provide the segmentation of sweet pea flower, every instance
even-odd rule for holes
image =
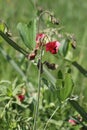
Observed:
[[[46,51],[48,51],[53,54],[56,54],[58,51],[60,44],[58,41],[51,41],[53,42],[48,42],[46,45]]]
[[[71,119],[70,118],[68,122],[72,125],[76,125],[77,123],[75,120]]]
[[[39,43],[42,39],[43,41],[43,39],[46,35],[43,33],[39,33],[41,34],[37,34],[36,39],[36,43]]]
[[[18,99],[22,102],[25,98],[25,96],[21,94],[19,96],[18,94]]]
[[[44,39],[46,35],[43,33],[39,33],[38,35],[37,33],[36,40],[36,49],[39,49],[41,47],[42,43],[41,43],[43,39]]]

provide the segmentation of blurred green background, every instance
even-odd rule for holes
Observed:
[[[82,1],[82,0],[40,0],[33,0],[37,7],[37,8],[41,8],[44,10],[48,10],[54,13],[56,17],[58,17],[60,20],[60,25],[64,27],[64,31],[70,33],[74,34],[76,38],[77,42],[77,48],[75,51],[75,55],[78,62],[80,64],[86,69],[87,67],[87,60],[86,62],[87,54],[87,48],[86,44],[87,40],[87,0]],[[33,4],[29,1],[31,0],[19,0],[21,1],[15,0],[0,0],[0,19],[4,21],[7,25],[11,32],[14,37],[15,40],[18,41],[17,35],[18,36],[17,26],[18,22],[23,22],[27,23],[32,16],[33,16],[34,12],[32,5]],[[82,75],[78,70],[73,67],[73,77],[75,84],[75,92],[79,94],[80,98],[80,102],[81,104],[83,100],[87,101],[87,93],[86,95],[87,89],[87,78]],[[14,69],[11,64],[10,64],[6,61],[1,53],[0,54],[0,80],[4,79],[7,80],[14,80],[14,78],[18,77],[21,82],[22,80],[22,79],[20,75]],[[22,65],[20,65],[20,59],[21,55],[18,53],[12,48],[7,44],[6,45],[5,42],[1,43],[0,43],[8,54],[10,55],[12,59],[17,62],[22,69],[23,71],[25,66],[27,70],[27,67],[29,70],[29,65],[27,65],[27,61]],[[33,70],[32,77],[30,73],[28,75],[30,79],[30,80],[34,82],[32,78],[34,78],[36,73],[36,69],[35,71],[33,66]],[[22,43],[17,43],[20,44]]]

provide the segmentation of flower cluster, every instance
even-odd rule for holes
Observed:
[[[60,46],[60,43],[57,41],[51,41],[49,42],[44,45],[46,50],[46,52],[50,52],[52,54],[57,54],[58,50]],[[40,47],[42,44],[43,39],[47,36],[46,35],[42,33],[38,34],[37,33],[36,40],[36,48],[40,48]]]
[[[36,40],[36,46],[34,50],[28,55],[28,59],[30,60],[34,60],[37,54],[37,52],[41,47],[42,46],[45,48],[46,52],[50,52],[52,54],[57,54],[58,51],[60,46],[61,45],[59,41],[51,41],[47,42],[45,39],[47,38],[47,35],[43,33],[39,33],[38,35],[37,33]],[[45,42],[44,43],[44,41],[45,41]]]

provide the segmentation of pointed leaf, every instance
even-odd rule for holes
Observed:
[[[7,29],[4,23],[0,21],[0,31],[5,32],[6,29],[7,31]],[[0,36],[0,42],[4,41],[3,40]]]
[[[10,45],[15,49],[21,53],[26,56],[28,53],[29,52],[25,52],[27,51],[25,50],[18,45],[17,46],[17,42],[16,44],[12,39],[9,38],[7,34],[6,34],[1,31],[0,30],[0,34],[3,39]]]
[[[87,121],[87,114],[83,108],[78,104],[79,103],[74,100],[69,99],[70,104],[75,108],[78,113],[82,116],[85,121]]]
[[[4,32],[5,30],[5,24],[1,22],[0,23],[0,31]]]
[[[61,46],[59,48],[59,53],[63,56],[65,57],[68,51],[69,47],[69,40],[65,39],[61,41]]]
[[[59,70],[58,73],[58,79],[63,79],[63,74],[61,70]]]
[[[59,90],[62,88],[63,80],[61,79],[57,79],[56,82],[56,89]]]
[[[72,79],[70,74],[66,74],[66,76],[64,82],[64,86],[61,86],[63,87],[59,90],[58,94],[59,92],[59,98],[62,100],[64,100],[70,96],[73,88],[73,84]]]
[[[11,98],[4,95],[4,97],[1,97],[0,95],[0,102],[3,102],[7,100],[11,100],[9,99]]]
[[[30,24],[20,23],[18,24],[17,28],[19,31],[21,37],[24,43],[30,50],[34,48],[36,43],[36,19],[33,20],[28,23]]]
[[[71,63],[73,64],[72,65],[78,69],[80,73],[84,75],[86,78],[87,76],[87,70],[85,68],[75,61]]]

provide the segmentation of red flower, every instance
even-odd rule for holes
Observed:
[[[39,49],[40,48],[42,44],[42,40],[44,39],[46,35],[43,33],[39,33],[41,34],[37,34],[36,39],[36,49]]]
[[[48,51],[53,54],[56,54],[58,51],[60,44],[58,41],[52,41],[54,42],[50,42],[46,44],[46,51]]]
[[[76,125],[77,123],[75,120],[71,119],[69,119],[69,123],[72,125]]]
[[[43,41],[43,39],[46,35],[43,33],[39,33],[41,34],[37,34],[36,39],[36,43],[39,43],[42,39]]]
[[[19,96],[18,94],[18,99],[22,102],[25,98],[25,96],[21,94]]]

